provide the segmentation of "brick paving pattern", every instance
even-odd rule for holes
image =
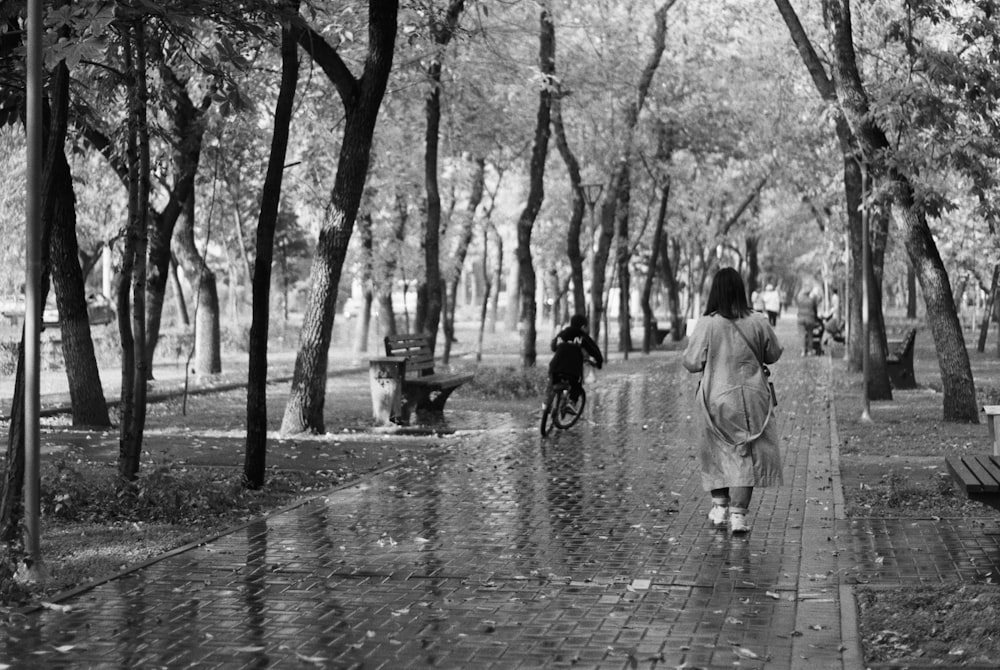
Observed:
[[[517,417],[459,408],[449,412],[449,424],[466,429],[451,437],[428,439],[424,457],[387,470],[58,600],[57,607],[31,610],[0,644],[0,663],[13,667],[384,668],[733,668],[860,668],[849,583],[860,582],[911,583],[958,574],[971,581],[996,570],[998,533],[946,521],[845,520],[826,393],[827,361],[789,354],[775,367],[785,459],[785,486],[755,491],[751,514],[752,532],[742,537],[713,529],[707,520],[708,497],[700,488],[695,448],[687,442],[694,381],[680,366],[677,354],[657,354],[643,373],[605,377],[589,387],[586,415],[576,427],[541,439],[535,414]]]

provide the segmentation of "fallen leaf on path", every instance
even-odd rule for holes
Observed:
[[[296,651],[296,657],[303,662],[312,664],[317,665],[324,665],[328,659],[318,656],[307,656],[300,653]]]
[[[40,602],[41,607],[55,611],[64,613],[72,611],[72,606],[68,605],[62,605],[45,601]]]

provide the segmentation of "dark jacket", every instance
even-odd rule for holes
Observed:
[[[554,354],[549,364],[549,373],[552,378],[558,376],[573,380],[577,380],[583,377],[584,354],[589,355],[594,361],[596,366],[599,370],[603,364],[603,357],[598,346],[590,336],[580,328],[568,327],[559,332],[552,341],[551,348]]]

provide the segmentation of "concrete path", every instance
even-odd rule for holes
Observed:
[[[453,668],[861,668],[850,591],[841,575],[856,567],[849,538],[836,534],[842,500],[827,398],[828,360],[798,357],[789,345],[786,359],[774,366],[785,461],[785,487],[756,491],[751,514],[752,531],[742,538],[712,528],[706,517],[710,501],[700,488],[695,449],[688,441],[694,380],[680,368],[677,353],[650,356],[648,368],[634,375],[603,374],[590,386],[586,416],[575,428],[541,439],[536,415],[512,416],[458,408],[449,411],[449,425],[462,429],[450,437],[428,439],[425,459],[389,469],[208,541],[185,547],[131,571],[63,595],[50,606],[26,612],[0,644],[0,663],[13,667],[384,668],[434,667]]]

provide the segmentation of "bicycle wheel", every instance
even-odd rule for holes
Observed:
[[[553,413],[553,421],[557,427],[564,429],[569,428],[579,421],[586,403],[586,396],[585,391],[581,388],[577,399],[575,403],[570,400],[569,396],[570,392],[568,388],[561,390],[556,399],[556,404]]]
[[[543,405],[540,427],[541,436],[544,437],[549,433],[554,422],[556,394],[554,389],[549,392]]]

